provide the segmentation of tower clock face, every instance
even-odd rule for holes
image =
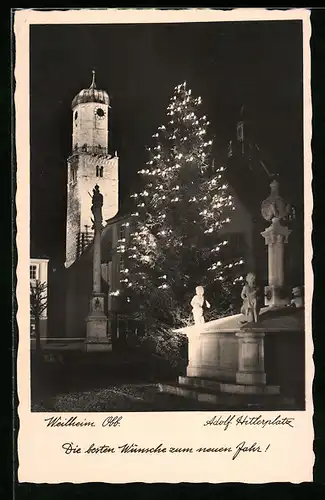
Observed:
[[[99,119],[103,119],[105,116],[105,110],[102,108],[96,108],[95,113],[96,118]]]

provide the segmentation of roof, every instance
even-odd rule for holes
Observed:
[[[93,69],[92,73],[93,75],[92,82],[89,88],[81,90],[74,98],[72,102],[72,109],[76,107],[77,105],[81,103],[94,102],[109,105],[109,97],[107,92],[103,90],[97,89],[95,81],[95,72]]]

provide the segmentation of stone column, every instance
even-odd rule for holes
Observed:
[[[87,328],[87,336],[85,342],[85,347],[87,351],[100,351],[104,350],[108,351],[112,350],[111,338],[108,334],[108,319],[105,313],[105,294],[101,293],[101,233],[102,229],[101,206],[99,207],[95,206],[95,202],[93,200],[93,209],[94,219],[93,262],[93,285],[92,296],[90,302],[90,312],[86,320]]]
[[[193,377],[202,376],[202,340],[201,329],[197,326],[192,326],[187,329],[188,347],[188,363],[186,373],[188,377],[192,376]]]
[[[291,232],[286,226],[282,225],[281,220],[286,219],[290,210],[289,204],[287,206],[279,194],[279,183],[274,179],[270,185],[271,191],[269,197],[264,200],[261,207],[262,214],[265,220],[271,222],[271,225],[260,234],[264,237],[268,250],[268,286],[265,287],[265,305],[270,306],[283,306],[288,304],[289,300],[287,293],[284,287],[285,278],[284,273],[284,245],[288,242],[288,238]]]
[[[93,245],[93,294],[101,294],[101,228],[98,223],[95,223],[95,231]]]
[[[244,331],[236,333],[236,337],[238,338],[238,370],[236,374],[236,383],[248,385],[257,385],[266,384],[266,374],[264,370],[264,339],[265,333]]]
[[[283,226],[278,218],[273,218],[270,226],[265,231],[261,233],[268,248],[268,285],[265,289],[265,305],[272,306],[282,306],[288,304],[288,299],[284,285],[284,245],[288,242],[288,238],[291,232],[287,227]]]

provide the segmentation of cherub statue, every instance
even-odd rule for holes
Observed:
[[[257,322],[258,318],[257,309],[257,296],[256,279],[255,274],[250,272],[246,277],[246,282],[243,288],[241,293],[241,297],[243,301],[241,312],[246,318],[245,322],[251,321]]]
[[[295,287],[292,289],[292,293],[293,297],[290,303],[290,306],[293,307],[300,308],[304,305],[300,287]]]
[[[203,309],[204,305],[208,308],[212,307],[211,306],[209,302],[204,298],[204,287],[202,286],[197,286],[196,289],[196,295],[192,298],[191,303],[193,316],[194,318],[194,322],[196,325],[205,323],[203,312]]]

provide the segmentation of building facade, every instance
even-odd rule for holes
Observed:
[[[105,311],[109,320],[109,326],[113,339],[118,336],[117,327],[117,315],[126,314],[128,307],[127,297],[121,297],[119,293],[123,277],[124,263],[124,257],[120,247],[127,243],[129,226],[128,217],[116,217],[108,222],[101,235],[101,290],[105,295]],[[65,272],[66,307],[65,322],[65,331],[67,336],[73,338],[84,338],[86,335],[86,319],[89,313],[90,302],[92,294],[93,268],[93,245],[89,245],[82,254]]]
[[[86,319],[89,313],[93,279],[93,216],[91,210],[93,190],[97,184],[103,197],[103,227],[101,235],[101,289],[105,296],[105,312],[109,318],[108,325],[114,337],[118,336],[116,317],[119,311],[127,309],[119,295],[120,281],[123,277],[124,260],[122,249],[127,240],[129,227],[128,216],[117,215],[119,210],[118,169],[118,157],[116,151],[112,156],[109,140],[109,97],[106,91],[97,89],[94,71],[93,79],[89,88],[80,91],[72,101],[72,152],[67,162],[67,205],[66,228],[66,255],[64,267],[57,266],[56,272],[51,274],[51,295],[50,299],[51,321],[51,338],[67,337],[77,339],[86,338]]]
[[[92,240],[93,234],[91,218],[91,201],[92,191],[97,183],[104,198],[103,211],[103,218],[105,222],[115,216],[118,211],[118,159],[117,154],[110,154],[109,135],[109,97],[106,91],[97,89],[95,78],[95,74],[93,70],[93,79],[89,88],[81,90],[72,101],[72,152],[67,161],[67,210],[66,233],[66,259],[65,266],[70,267],[81,254],[86,247]]]
[[[269,189],[269,185],[274,174],[263,158],[258,145],[256,144],[252,125],[242,106],[231,139],[228,144],[226,164],[226,170],[227,180],[234,190],[237,206],[232,223],[233,228],[237,227],[241,228],[242,235],[247,243],[245,259],[246,263],[245,272],[254,272],[262,287],[267,280],[267,262],[265,254],[265,244],[261,234],[264,229],[264,221],[260,212],[260,200],[263,195],[267,196]]]
[[[235,197],[241,208],[235,212],[234,219],[241,219],[245,211],[251,220],[242,226],[242,232],[248,236],[250,243],[246,268],[256,273],[257,279],[263,288],[267,283],[267,258],[265,250],[265,242],[261,234],[265,229],[265,222],[261,214],[260,200],[269,195],[271,181],[275,178],[279,180],[282,193],[285,199],[286,185],[271,164],[270,158],[265,159],[265,155],[256,141],[255,126],[242,106],[231,140],[228,145],[227,166],[226,172],[228,181],[236,193]],[[286,273],[285,280],[290,286],[303,286],[304,278],[303,274],[304,264],[304,238],[303,208],[296,214],[293,206],[287,224],[292,233],[286,246],[285,259],[285,269]],[[294,200],[288,199],[289,204]],[[292,195],[292,186],[289,190]],[[234,221],[234,227],[238,224]]]

